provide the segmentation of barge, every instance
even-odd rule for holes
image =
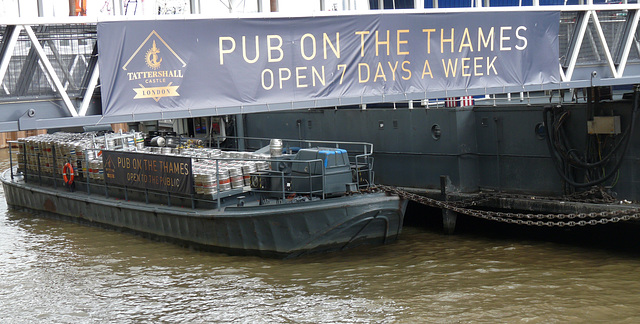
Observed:
[[[393,242],[400,234],[407,202],[397,196],[378,191],[373,184],[373,145],[365,143],[239,139],[245,147],[260,148],[250,153],[198,146],[198,141],[174,139],[164,141],[162,136],[149,135],[145,141],[140,133],[112,134],[105,135],[57,133],[30,137],[12,143],[11,167],[0,175],[8,205],[13,208],[28,209],[74,221],[120,229],[201,249],[232,254],[244,254],[285,258],[311,253],[341,250],[364,244],[384,244]],[[161,146],[169,142],[173,147]]]

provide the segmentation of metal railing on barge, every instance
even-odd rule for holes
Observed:
[[[373,183],[373,144],[358,142],[347,142],[282,140],[281,155],[275,157],[263,152],[271,138],[228,138],[243,142],[250,148],[262,147],[261,153],[241,152],[224,148],[141,148],[137,145],[131,146],[129,134],[114,134],[106,143],[112,143],[110,148],[88,148],[77,154],[56,152],[56,145],[49,145],[46,149],[30,147],[26,140],[10,141],[10,172],[12,181],[21,180],[57,190],[71,191],[81,193],[103,195],[107,198],[121,199],[170,206],[189,207],[193,209],[209,209],[244,205],[245,201],[254,201],[261,205],[268,203],[280,204],[300,201],[325,199],[336,194],[327,191],[327,177],[339,173],[343,179],[348,176],[346,187],[339,195],[369,188]],[[105,152],[123,152],[144,155],[166,155],[189,157],[192,163],[191,176],[194,185],[188,194],[112,184],[105,181],[101,155]],[[294,159],[295,152],[314,147],[333,148],[347,151],[348,167],[333,172],[326,158]],[[225,165],[233,165],[234,172],[225,169]],[[64,147],[58,146],[58,150],[67,151]],[[70,172],[74,172],[72,182]],[[65,170],[69,164],[71,170]]]

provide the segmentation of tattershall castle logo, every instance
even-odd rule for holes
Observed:
[[[135,94],[134,99],[153,99],[157,102],[164,97],[170,97],[181,96],[178,92],[183,75],[183,71],[186,66],[185,62],[164,40],[154,29],[130,57],[122,68],[124,70]]]
[[[159,54],[160,52],[158,48],[156,47],[156,43],[154,39],[152,48],[148,50],[146,55],[145,58],[147,65],[151,68],[155,70],[159,68],[163,58],[159,58]]]

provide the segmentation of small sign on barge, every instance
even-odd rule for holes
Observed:
[[[108,185],[117,185],[144,189],[164,191],[187,194],[193,193],[193,183],[191,158],[187,157],[174,156],[151,154],[145,154],[114,151],[102,151],[104,169],[105,181]]]

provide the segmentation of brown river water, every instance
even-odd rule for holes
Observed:
[[[463,219],[457,235],[442,235],[437,221],[413,221],[422,225],[405,227],[399,241],[387,246],[367,247],[336,253],[315,255],[289,260],[231,256],[196,251],[124,233],[35,216],[28,212],[8,210],[3,192],[0,188],[0,323],[353,323],[558,323],[577,322],[640,323],[640,248],[637,224],[632,230],[628,225],[596,229],[544,230],[493,224]],[[414,206],[407,212],[410,219],[419,219],[429,212]],[[0,170],[8,167],[8,151],[0,149]]]

